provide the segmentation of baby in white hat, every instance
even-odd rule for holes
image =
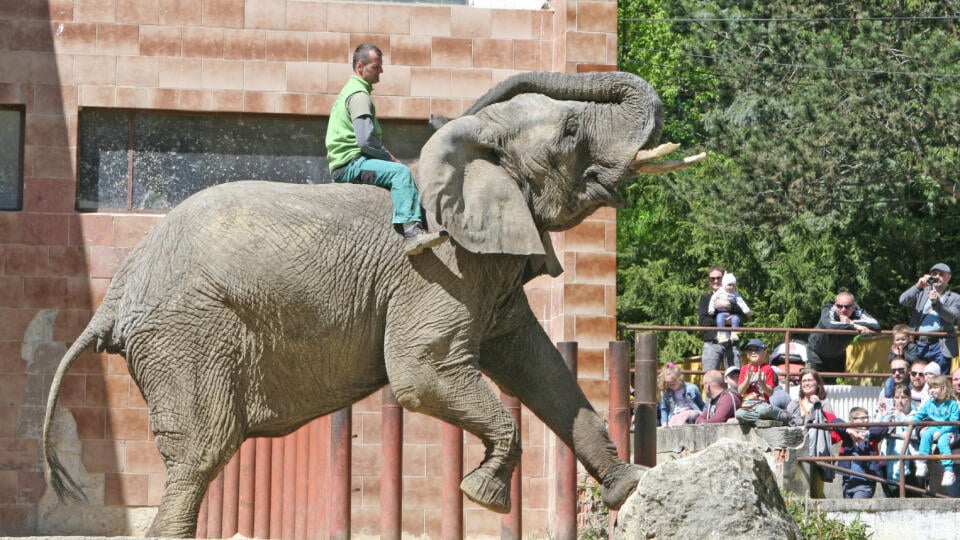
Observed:
[[[729,324],[730,328],[739,328],[741,324],[741,316],[749,315],[751,311],[747,303],[737,291],[737,279],[732,273],[724,273],[721,282],[721,287],[712,295],[708,307],[708,315],[716,315],[716,324],[718,328],[726,328]],[[736,331],[732,332],[718,331],[717,336],[718,342],[723,343],[730,341],[738,341],[739,337]]]

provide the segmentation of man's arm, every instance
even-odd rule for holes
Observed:
[[[706,294],[701,296],[698,308],[698,321],[700,326],[715,326],[716,324],[715,318],[708,313],[710,303],[712,298],[712,294]]]
[[[960,317],[960,295],[951,291],[949,291],[942,296],[939,301],[933,304],[933,308],[943,320],[952,325],[956,324],[956,322]]]
[[[363,155],[371,158],[390,161],[394,160],[393,156],[383,145],[375,133],[375,127],[372,114],[372,104],[369,96],[362,92],[357,92],[347,98],[346,106],[352,120],[358,147]]]
[[[908,289],[902,293],[899,299],[899,304],[906,306],[915,306],[918,297],[921,291],[915,284]]]
[[[865,327],[873,331],[880,331],[880,323],[876,319],[861,308],[859,311],[859,318],[854,321],[854,323]]]

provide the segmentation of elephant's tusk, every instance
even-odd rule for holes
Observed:
[[[638,151],[634,159],[632,166],[636,166],[643,162],[649,161],[655,159],[668,155],[679,148],[681,144],[675,143],[664,143],[653,149]]]
[[[689,156],[681,160],[657,162],[640,162],[634,161],[631,165],[631,170],[637,174],[660,174],[680,170],[688,167],[702,160],[706,157],[706,153],[704,152],[693,156]]]

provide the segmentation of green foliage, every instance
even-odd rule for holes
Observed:
[[[717,263],[738,275],[739,288],[754,310],[750,326],[813,327],[823,305],[841,290],[847,290],[887,328],[906,320],[910,311],[898,305],[899,294],[937,261],[960,267],[960,210],[956,172],[960,167],[960,91],[960,45],[957,41],[960,19],[940,16],[960,11],[960,2],[895,2],[782,3],[723,0],[625,0],[620,3],[620,69],[634,72],[650,81],[664,100],[666,122],[663,139],[681,142],[689,152],[708,150],[708,161],[692,169],[639,180],[626,190],[627,206],[618,215],[618,318],[624,324],[695,325],[698,296],[707,292],[706,270]],[[699,335],[666,332],[659,343],[665,361],[699,353]]]
[[[806,500],[800,500],[793,497],[789,494],[783,494],[789,511],[798,524],[801,530],[802,538],[814,540],[865,540],[871,537],[873,533],[869,531],[869,525],[859,521],[859,515],[849,524],[837,519],[831,518],[815,509],[811,510],[807,507]]]

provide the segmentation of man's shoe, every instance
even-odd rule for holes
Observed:
[[[956,479],[954,472],[951,470],[945,470],[942,475],[941,486],[946,487],[952,486],[955,483]]]
[[[928,468],[926,462],[922,461],[916,461],[916,471],[915,476],[919,478],[925,478],[928,474]]]
[[[418,255],[426,249],[434,247],[448,240],[448,235],[446,231],[432,232],[428,232],[417,224],[411,232],[404,234],[404,250],[408,256]]]

